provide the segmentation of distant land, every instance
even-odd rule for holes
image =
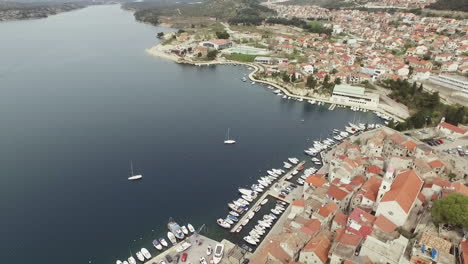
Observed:
[[[441,10],[446,10],[459,11],[468,12],[468,1],[466,0],[438,0],[438,1],[428,6],[428,8],[432,9]]]

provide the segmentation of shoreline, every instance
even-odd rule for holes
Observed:
[[[179,64],[186,64],[196,66],[226,65],[241,65],[251,67],[254,69],[249,73],[248,78],[252,81],[268,85],[278,89],[284,94],[289,97],[294,98],[306,100],[312,100],[319,101],[325,103],[332,104],[336,104],[327,99],[327,98],[298,95],[293,93],[288,89],[276,83],[267,80],[257,79],[253,76],[258,72],[262,66],[255,63],[250,63],[234,61],[224,59],[223,61],[218,60],[212,61],[202,62],[204,61],[197,62],[184,59],[176,55],[168,53],[163,49],[161,49],[162,44],[156,44],[156,45],[146,50],[147,53],[153,56],[158,57],[172,61]],[[390,112],[380,107],[376,109],[372,109],[360,107],[369,111],[378,112],[389,116],[395,120],[399,122],[404,122],[405,119],[392,112]],[[345,105],[343,106],[350,107],[350,105]]]

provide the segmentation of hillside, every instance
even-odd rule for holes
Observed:
[[[459,11],[468,12],[468,0],[438,0],[438,1],[428,6],[427,7],[427,8],[439,10],[446,10]]]

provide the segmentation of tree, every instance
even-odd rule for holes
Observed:
[[[216,50],[212,50],[207,53],[207,58],[212,60],[215,59],[218,53],[218,51]]]
[[[288,82],[290,82],[290,76],[288,74],[284,73],[282,77],[282,80],[287,83]]]
[[[311,89],[315,89],[316,85],[317,85],[317,81],[313,75],[310,75],[307,77],[306,86]]]
[[[458,226],[465,228],[468,228],[468,196],[463,195],[458,193],[453,193],[440,200],[435,201],[432,210],[432,216],[435,222],[438,223],[453,225]]]
[[[341,78],[339,77],[335,79],[334,83],[338,85],[341,84]]]
[[[324,78],[323,84],[326,85],[327,85],[330,79],[329,75],[327,74]]]
[[[294,82],[292,83],[296,82],[296,75],[293,73],[291,76],[291,82]]]
[[[220,39],[229,39],[230,36],[228,32],[227,34],[227,31],[223,30],[225,31],[217,31],[216,34],[217,38]]]
[[[164,32],[161,32],[157,33],[157,38],[160,38],[164,36]]]
[[[338,70],[334,68],[333,68],[330,73],[333,74],[339,73],[338,72]]]

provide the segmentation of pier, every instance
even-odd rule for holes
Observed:
[[[288,200],[284,198],[279,197],[275,192],[276,191],[272,190],[273,186],[279,183],[283,183],[287,181],[286,178],[290,175],[291,175],[293,171],[297,170],[300,167],[304,165],[306,161],[302,161],[297,164],[280,178],[276,181],[272,183],[270,187],[266,190],[249,209],[239,220],[231,229],[230,232],[235,232],[239,226],[241,226],[243,221],[245,220],[250,212],[254,211],[255,208],[260,205],[261,202],[269,195],[277,199],[290,203],[291,201]]]
[[[335,104],[331,104],[329,108],[327,109],[330,110],[334,110],[337,105]]]

